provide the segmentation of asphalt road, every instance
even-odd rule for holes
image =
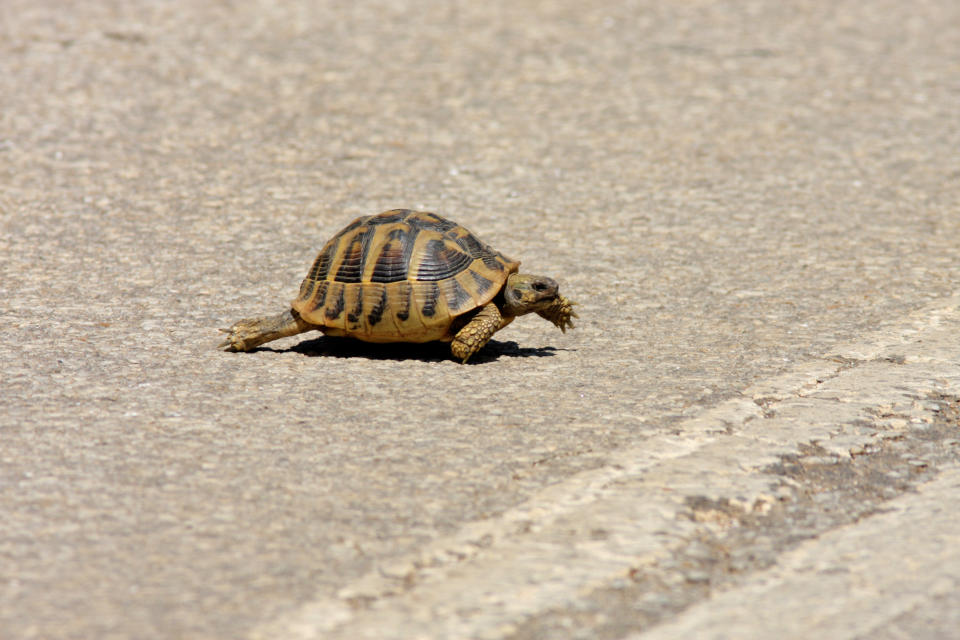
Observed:
[[[0,14],[0,638],[510,638],[827,637],[958,638],[960,417],[960,6],[954,0],[849,2],[439,2],[196,2],[3,0]],[[564,335],[538,318],[520,318],[464,367],[436,347],[371,347],[307,335],[244,354],[219,352],[219,329],[243,317],[283,311],[324,241],[356,216],[400,207],[435,211],[462,223],[531,272],[552,276],[578,305],[579,325]]]

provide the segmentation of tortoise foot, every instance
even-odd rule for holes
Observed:
[[[537,311],[537,314],[555,324],[564,334],[567,328],[575,328],[571,318],[577,318],[578,316],[572,307],[576,304],[563,296],[559,294],[551,305],[544,309]]]

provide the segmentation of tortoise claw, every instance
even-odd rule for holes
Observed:
[[[217,349],[234,350],[232,341],[228,338],[222,342],[217,345]],[[231,329],[219,328],[218,331],[222,333],[229,334],[231,333]]]

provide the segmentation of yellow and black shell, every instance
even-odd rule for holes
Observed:
[[[299,296],[291,305],[305,321],[318,325],[329,335],[344,335],[371,342],[422,342],[451,339],[450,329],[456,318],[489,303],[502,288],[507,278],[520,264],[486,245],[465,228],[433,213],[398,209],[357,219],[333,237],[321,250],[301,286]]]

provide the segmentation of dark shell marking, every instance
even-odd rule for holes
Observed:
[[[423,341],[449,338],[448,329],[456,316],[469,312],[489,302],[503,286],[509,274],[516,271],[519,264],[487,246],[466,229],[433,213],[394,210],[377,215],[358,218],[335,236],[322,248],[302,284],[299,297],[291,304],[306,321],[325,327],[329,332],[377,342],[400,341]]]

